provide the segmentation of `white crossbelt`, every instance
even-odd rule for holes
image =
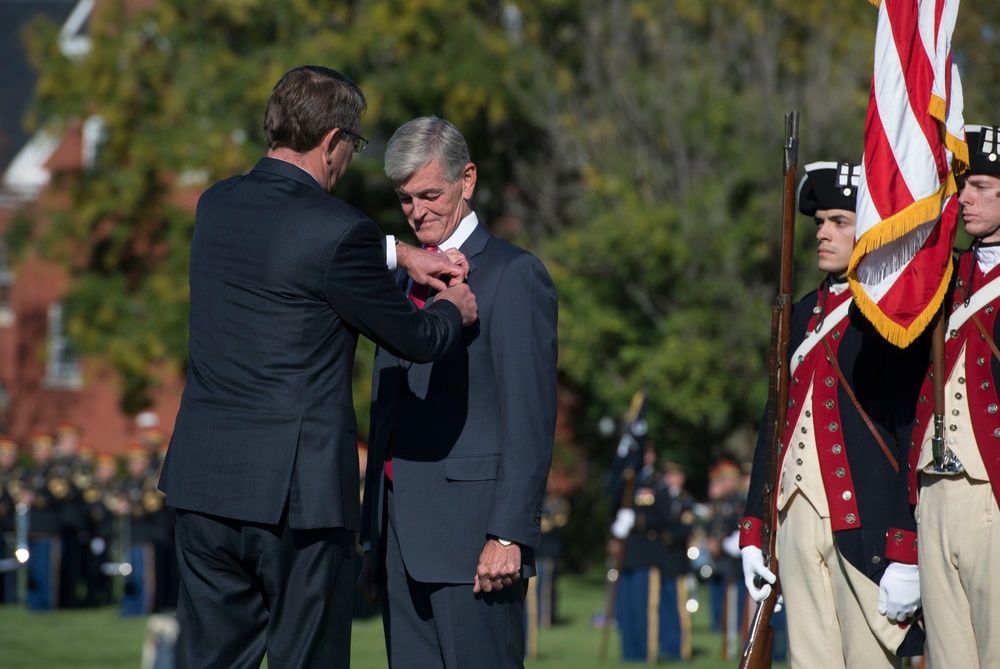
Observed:
[[[1000,275],[978,290],[973,294],[967,304],[961,303],[959,307],[955,308],[949,317],[948,324],[948,329],[958,329],[974,314],[994,300],[1000,297]]]
[[[805,339],[803,341],[794,352],[791,358],[790,369],[790,373],[794,373],[798,365],[813,348],[820,343],[821,340],[847,316],[850,306],[853,302],[853,297],[844,302],[826,316],[821,327],[818,332],[811,330],[807,331]]]

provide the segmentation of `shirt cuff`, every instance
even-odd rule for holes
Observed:
[[[386,261],[387,269],[394,270],[397,268],[396,245],[396,238],[392,235],[386,235],[385,239]]]

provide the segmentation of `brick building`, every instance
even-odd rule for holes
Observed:
[[[29,209],[46,210],[46,204],[57,202],[60,194],[47,187],[54,172],[81,169],[92,159],[98,125],[86,122],[57,137],[42,130],[29,136],[21,122],[30,102],[36,77],[26,60],[21,31],[35,17],[42,14],[62,28],[58,42],[66,55],[84,54],[89,47],[85,29],[95,0],[50,0],[44,3],[0,2],[0,148],[0,433],[7,433],[22,445],[37,431],[52,433],[61,421],[81,427],[83,441],[98,450],[121,454],[138,433],[135,419],[119,409],[120,378],[104,361],[79,359],[65,334],[62,300],[69,283],[68,275],[58,266],[32,254],[12,265],[1,237],[20,213]],[[151,411],[164,431],[171,432],[184,380],[165,372]]]

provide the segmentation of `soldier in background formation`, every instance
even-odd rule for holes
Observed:
[[[36,432],[30,439],[32,462],[27,466],[16,500],[28,505],[30,512],[28,579],[27,607],[34,611],[48,611],[57,607],[60,589],[59,580],[62,549],[59,505],[69,492],[70,481],[62,476],[64,472],[55,466],[52,436]]]
[[[155,487],[167,442],[165,433],[154,427],[140,425],[140,440],[129,451],[127,476],[120,477],[118,460],[112,454],[98,453],[82,441],[79,428],[66,422],[57,426],[54,440],[49,434],[37,433],[30,439],[30,457],[25,457],[24,468],[18,467],[18,444],[6,437],[0,437],[0,559],[10,557],[14,544],[15,504],[22,502],[29,508],[27,607],[33,611],[106,605],[117,600],[114,578],[125,579],[122,614],[146,614],[175,607],[177,590],[171,512],[164,507],[162,494]],[[14,603],[14,573],[0,571],[0,603]]]
[[[742,588],[742,569],[738,542],[739,524],[744,511],[746,497],[742,485],[742,471],[735,461],[723,458],[709,469],[708,480],[708,525],[706,531],[706,546],[715,568],[707,583],[711,608],[712,629],[723,634],[723,657],[730,660],[739,653],[742,646],[739,633],[745,620],[744,605],[746,598]]]
[[[642,469],[638,475],[632,508],[619,509],[612,527],[612,536],[625,542],[615,610],[615,615],[621,639],[622,659],[626,661],[645,661],[688,659],[691,655],[691,626],[687,603],[688,597],[687,576],[691,571],[687,551],[695,520],[693,498],[684,490],[685,476],[682,466],[676,463],[666,463],[661,471],[655,467],[656,454],[651,444],[647,444]]]
[[[0,437],[0,560],[9,560],[13,558],[16,547],[15,495],[18,494],[23,473],[17,463],[19,452],[16,442],[6,437]],[[14,602],[16,591],[14,568],[0,572],[0,604],[9,604]]]

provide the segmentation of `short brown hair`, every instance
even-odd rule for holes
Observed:
[[[273,88],[265,109],[264,128],[268,149],[287,148],[302,154],[316,147],[326,133],[335,128],[351,131],[356,127],[367,107],[365,96],[357,84],[339,72],[326,67],[309,65],[297,67],[285,73]]]

